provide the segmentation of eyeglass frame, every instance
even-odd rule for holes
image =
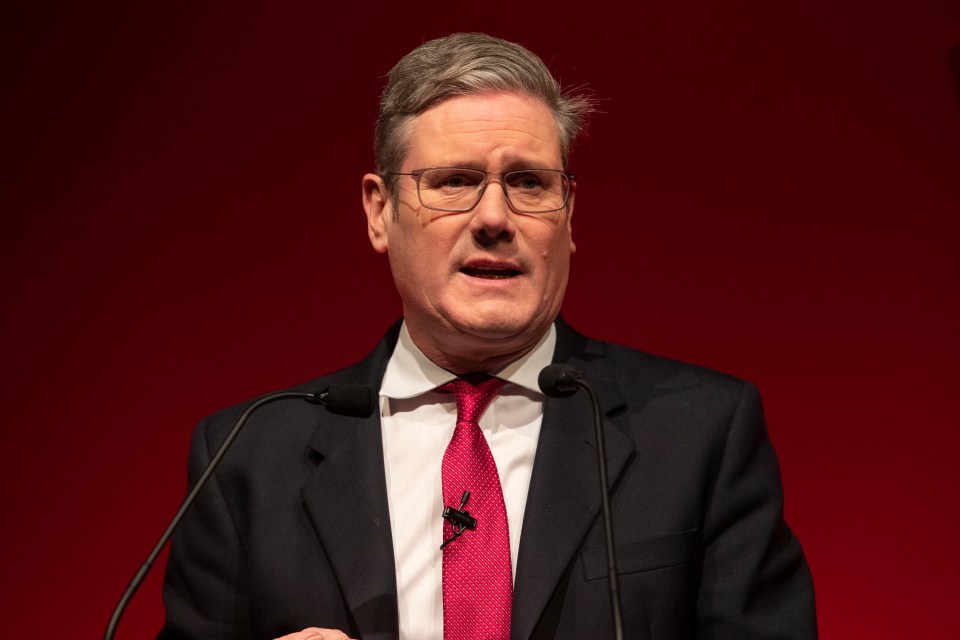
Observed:
[[[410,172],[386,172],[377,175],[381,177],[390,176],[410,176],[414,178],[419,202],[424,207],[431,210],[452,213],[463,213],[471,211],[479,204],[491,180],[491,175],[500,177],[497,181],[501,186],[507,203],[514,212],[534,215],[550,213],[562,210],[568,206],[572,190],[571,186],[576,182],[576,176],[571,172],[560,169],[538,168],[527,168],[501,172],[490,172],[469,167],[447,166],[416,169]],[[476,200],[470,207],[463,209],[451,209],[434,207],[427,205],[423,202],[420,190],[420,180],[424,172],[443,169],[461,169],[485,174],[484,179],[478,192]],[[561,205],[554,209],[532,211],[517,208],[512,202],[503,179],[507,175],[530,171],[547,171],[560,174],[568,179],[568,185]]]

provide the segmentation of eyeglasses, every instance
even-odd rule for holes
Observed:
[[[383,175],[412,176],[416,182],[419,200],[422,206],[430,209],[447,212],[467,212],[478,204],[490,182],[494,180],[499,181],[511,210],[520,213],[545,213],[563,209],[567,204],[575,175],[561,170],[549,169],[527,169],[504,172],[488,172],[475,169],[454,167],[420,169],[407,173],[387,173]]]

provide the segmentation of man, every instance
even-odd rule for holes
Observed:
[[[297,403],[274,403],[255,414],[174,539],[164,591],[168,617],[161,638],[412,639],[496,638],[589,640],[612,637],[591,409],[582,399],[545,399],[537,385],[537,373],[552,361],[580,368],[602,396],[626,638],[815,638],[812,582],[799,545],[783,521],[778,470],[754,387],[727,376],[582,337],[557,317],[568,278],[576,182],[566,170],[567,155],[591,103],[582,97],[564,96],[540,59],[518,45],[479,34],[459,34],[423,44],[392,69],[382,100],[376,138],[377,172],[363,177],[363,199],[371,245],[389,259],[405,316],[362,363],[301,387],[310,391],[340,382],[367,384],[380,391],[380,413],[368,419],[343,418]],[[203,422],[194,436],[190,473],[196,477],[243,407],[232,408]],[[476,516],[473,528],[455,517]]]

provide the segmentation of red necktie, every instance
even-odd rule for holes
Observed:
[[[502,490],[494,459],[477,421],[492,399],[506,383],[500,379],[485,376],[471,378],[473,383],[461,377],[438,389],[456,394],[457,422],[453,436],[444,454],[442,464],[442,484],[444,504],[456,508],[460,505],[464,491],[469,491],[469,499],[462,509],[477,520],[476,528],[465,531],[446,545],[443,551],[443,596],[444,640],[508,640],[510,635],[512,596],[512,573],[508,525]],[[451,522],[444,522],[444,540],[450,539],[454,532]]]

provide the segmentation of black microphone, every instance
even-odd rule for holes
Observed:
[[[365,418],[371,416],[377,405],[378,395],[371,387],[365,385],[343,384],[335,384],[318,393],[310,394],[304,398],[308,402],[325,406],[328,411],[340,415]]]
[[[364,418],[369,417],[377,406],[377,394],[371,387],[363,385],[341,384],[334,384],[319,392],[278,392],[263,396],[253,402],[241,415],[206,467],[194,486],[183,500],[180,507],[160,539],[134,577],[119,601],[111,617],[104,636],[104,640],[112,640],[123,612],[145,578],[156,559],[198,494],[209,478],[249,417],[259,408],[271,402],[287,399],[300,399],[315,404],[325,406],[328,411],[341,415]]]
[[[570,365],[562,364],[553,364],[542,369],[538,377],[538,384],[545,395],[552,397],[570,397],[580,389],[584,390],[590,398],[593,408],[595,433],[597,444],[598,467],[602,501],[602,510],[608,565],[608,583],[612,612],[615,640],[623,640],[622,613],[620,602],[618,574],[609,500],[608,479],[606,464],[606,450],[602,424],[603,418],[598,397],[593,389],[586,380],[583,373]]]
[[[468,512],[464,509],[470,496],[470,490],[465,490],[462,495],[459,508],[455,508],[448,506],[443,509],[442,514],[442,518],[450,523],[452,531],[451,537],[444,541],[440,547],[441,551],[451,542],[460,536],[465,529],[474,530],[479,522]]]
[[[542,369],[538,377],[538,384],[543,393],[551,397],[568,397],[574,395],[579,388],[578,383],[583,380],[583,373],[571,366],[562,364],[553,364]]]

